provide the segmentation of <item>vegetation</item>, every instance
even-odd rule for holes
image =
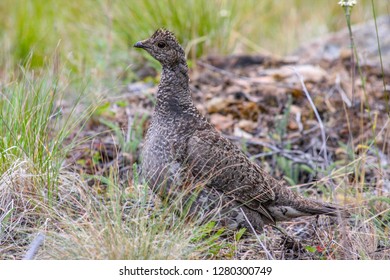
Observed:
[[[136,164],[143,130],[147,122],[147,115],[126,114],[124,109],[136,105],[121,101],[122,89],[137,79],[136,69],[146,58],[152,67],[157,68],[155,62],[135,53],[131,47],[135,42],[148,36],[157,28],[163,26],[174,31],[186,47],[186,52],[192,61],[211,54],[256,53],[283,55],[292,52],[303,42],[345,27],[347,22],[343,10],[336,2],[300,0],[288,1],[237,1],[233,0],[201,1],[152,1],[100,0],[96,1],[4,0],[0,2],[0,42],[2,46],[0,56],[0,259],[22,258],[38,231],[45,234],[45,242],[36,258],[73,259],[170,259],[241,258],[250,238],[242,231],[232,233],[211,223],[201,226],[178,218],[174,210],[161,203],[146,187],[138,183]],[[377,249],[388,250],[390,198],[378,190],[368,197],[363,195],[369,186],[364,178],[371,172],[387,170],[380,152],[366,158],[369,151],[377,151],[376,136],[387,139],[388,133],[377,133],[373,123],[374,137],[356,147],[351,143],[339,143],[339,149],[347,158],[320,172],[322,176],[318,186],[326,199],[348,200],[364,206],[354,211],[355,225],[335,228],[324,220],[322,226],[330,235],[322,235],[318,238],[322,245],[308,245],[304,248],[316,259],[357,258],[363,259],[378,258]],[[295,166],[292,160],[273,153],[269,164],[276,161],[276,175],[284,174],[289,183],[301,183],[299,174],[319,172],[310,166],[303,165]],[[351,24],[372,18],[372,11],[388,11],[388,2],[358,1],[351,14]],[[272,137],[284,150],[292,148],[282,140],[286,132],[291,107],[291,99],[282,114]],[[257,236],[251,244],[259,247],[257,258],[265,258],[267,254],[258,240],[274,245],[272,240],[280,236],[270,229],[266,235]],[[101,148],[101,139],[116,144],[112,152]],[[378,185],[389,184],[383,177],[377,175]],[[144,84],[154,84],[155,80],[149,78]],[[154,100],[151,94],[143,105]],[[150,89],[143,84],[142,92]],[[342,245],[332,241],[343,240]],[[380,253],[381,258],[390,254]]]

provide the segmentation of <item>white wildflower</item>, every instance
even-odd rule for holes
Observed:
[[[223,18],[225,17],[229,17],[230,15],[230,11],[225,9],[223,9],[219,11],[219,16]]]
[[[357,0],[342,0],[338,2],[339,5],[343,7],[352,7],[357,4]]]

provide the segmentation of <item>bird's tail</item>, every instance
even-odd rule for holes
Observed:
[[[271,214],[275,219],[277,221],[284,221],[303,216],[326,215],[336,217],[340,215],[342,217],[348,217],[349,215],[345,208],[340,206],[311,199],[305,198],[294,192],[286,188],[282,190],[284,191],[283,196],[279,195],[277,200],[274,203],[274,204],[267,207]]]
[[[301,212],[306,213],[308,214],[306,215],[325,215],[337,217],[338,216],[345,217],[345,218],[349,217],[349,215],[348,211],[344,208],[340,206],[332,204],[314,200],[308,199],[306,199],[302,206],[298,205],[297,205],[296,209]]]

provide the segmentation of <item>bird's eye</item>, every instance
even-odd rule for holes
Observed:
[[[157,46],[160,48],[163,48],[167,45],[163,42],[158,42]]]

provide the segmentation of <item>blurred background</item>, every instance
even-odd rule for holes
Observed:
[[[0,5],[0,27],[1,63],[15,65],[28,62],[33,67],[41,67],[54,56],[67,68],[77,72],[91,71],[98,76],[107,71],[114,73],[117,68],[123,77],[123,69],[127,69],[132,62],[132,46],[136,41],[148,37],[156,28],[163,27],[172,30],[186,47],[190,59],[211,54],[250,53],[269,53],[283,55],[292,52],[302,43],[333,31],[346,27],[344,10],[337,4],[338,0],[328,1],[296,0],[292,1],[222,0],[157,1],[147,0],[98,0],[94,1],[82,0],[59,1],[53,0],[1,0]],[[389,1],[381,0],[359,0],[352,13],[352,23],[367,21],[373,17],[373,6],[378,14],[389,14]]]

